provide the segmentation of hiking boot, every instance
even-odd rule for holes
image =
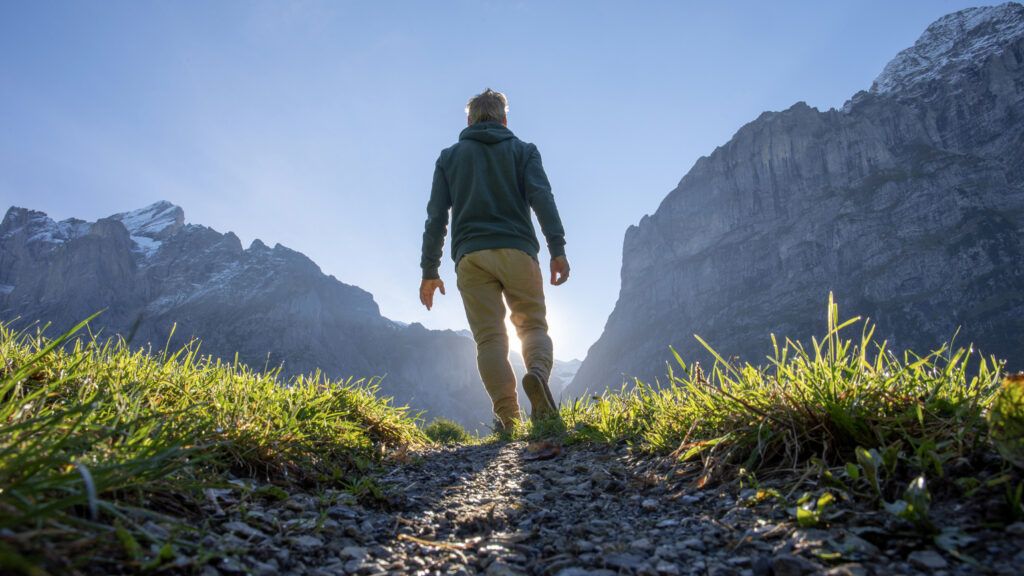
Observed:
[[[499,418],[495,417],[492,426],[493,431],[499,440],[507,441],[511,441],[514,436],[515,430],[515,421],[504,422]]]
[[[531,420],[537,420],[557,414],[557,407],[554,401],[546,380],[536,373],[532,371],[528,371],[523,378],[523,387],[531,404]]]

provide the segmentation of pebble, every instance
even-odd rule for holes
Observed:
[[[1007,533],[1016,536],[1024,536],[1024,522],[1016,522],[1006,526],[1005,531]]]
[[[292,536],[288,540],[289,543],[297,548],[307,550],[318,548],[323,546],[323,541],[318,537],[307,535]]]
[[[251,526],[244,522],[238,521],[232,521],[224,524],[223,528],[233,533],[243,537],[263,539],[267,536],[261,531]]]
[[[704,542],[701,538],[697,537],[692,537],[684,540],[679,543],[683,546],[698,551],[702,551],[706,550],[706,546]]]
[[[772,561],[772,573],[776,576],[800,576],[814,572],[820,569],[818,565],[802,557],[789,554],[782,554],[774,557]]]
[[[911,553],[907,558],[910,563],[915,566],[927,570],[934,570],[943,569],[948,566],[948,562],[939,554],[932,550],[919,550]]]
[[[660,574],[671,576],[675,576],[680,574],[680,570],[678,565],[674,563],[662,560],[657,563],[655,570]]]
[[[825,576],[868,576],[869,573],[865,567],[860,564],[854,563],[849,563],[833,567],[824,572]]]
[[[360,560],[361,561],[367,557],[368,551],[366,548],[357,546],[347,546],[341,549],[339,554],[341,558],[346,559]]]

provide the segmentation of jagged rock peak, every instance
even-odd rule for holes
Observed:
[[[890,61],[872,85],[871,92],[878,94],[917,92],[913,89],[930,80],[957,75],[965,69],[982,63],[989,57],[997,53],[1008,43],[1024,38],[1024,5],[1014,2],[1008,2],[1000,5],[970,8],[944,16],[930,25],[912,47],[905,49]]]
[[[44,212],[13,206],[8,209],[0,226],[0,238],[12,237],[16,234],[23,233],[27,234],[26,241],[58,244],[70,239],[79,237],[89,232],[91,224],[78,219],[72,218],[57,223]]]
[[[143,208],[133,211],[116,214],[109,218],[120,221],[133,237],[143,237],[155,240],[162,240],[170,236],[184,226],[184,212],[182,208],[167,201],[159,201]]]

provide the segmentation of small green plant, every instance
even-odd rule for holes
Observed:
[[[1019,374],[1006,378],[995,397],[989,415],[989,421],[991,436],[995,445],[1004,458],[1019,468],[1024,468],[1024,374]]]
[[[855,451],[856,457],[861,470],[863,471],[863,476],[877,498],[882,498],[881,485],[882,458],[875,449],[868,450],[858,446]]]
[[[805,493],[798,501],[794,512],[797,522],[800,527],[814,527],[820,525],[825,518],[826,512],[836,499],[831,492],[825,492],[816,499],[809,493]]]
[[[927,488],[924,476],[917,476],[908,486],[904,492],[903,498],[891,503],[884,503],[885,509],[892,514],[908,521],[915,525],[920,530],[928,532],[934,532],[935,528],[930,519],[929,514],[931,496]]]
[[[473,437],[459,424],[450,419],[442,418],[436,418],[423,429],[424,434],[433,442],[444,445],[460,444],[469,442]]]

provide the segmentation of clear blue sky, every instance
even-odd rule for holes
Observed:
[[[434,161],[439,151],[454,142],[464,123],[465,99],[489,86],[509,94],[509,126],[523,139],[539,145],[565,225],[573,273],[569,284],[547,290],[557,357],[581,357],[599,335],[618,295],[623,231],[652,211],[699,157],[709,153],[762,111],[784,109],[801,100],[820,108],[837,107],[858,90],[867,88],[886,62],[939,16],[978,2],[936,0],[820,2],[679,2],[422,1],[418,2],[136,1],[57,2],[24,0],[0,2],[0,203],[41,209],[58,219],[74,216],[90,220],[166,198],[184,207],[188,221],[239,234],[245,244],[256,238],[302,250],[331,275],[372,292],[386,317],[436,328],[462,328],[466,325],[447,250],[441,273],[450,289],[429,314],[418,303],[420,240]]]

